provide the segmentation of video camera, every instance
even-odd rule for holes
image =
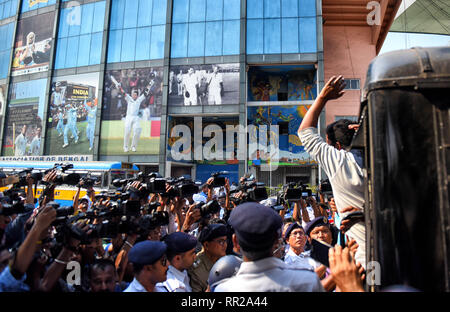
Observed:
[[[19,214],[25,212],[25,207],[23,202],[23,198],[21,198],[16,192],[11,196],[7,196],[3,198],[2,197],[2,201],[0,211],[0,215],[6,216],[10,216],[15,214]]]
[[[66,171],[71,169],[73,168],[73,164],[65,163],[56,163],[53,168],[46,170],[45,173],[46,174],[54,170],[60,169],[59,170],[53,183],[56,185],[61,185],[65,184],[67,185],[74,186],[78,185],[78,184],[81,178],[79,174],[75,173],[66,173]]]
[[[201,217],[204,218],[209,218],[210,216],[219,212],[221,208],[220,204],[215,200],[212,200],[205,204],[201,202],[196,205],[196,208],[200,210]]]
[[[212,175],[210,176],[213,177],[213,181],[211,185],[212,188],[216,187],[220,187],[225,186],[226,182],[226,177],[224,177],[224,175],[228,175],[230,173],[227,171],[221,171],[210,174]]]
[[[165,197],[173,198],[178,197],[184,198],[189,197],[199,192],[199,187],[197,183],[188,178],[184,177],[180,177],[176,179],[168,179],[167,182],[172,187],[169,191],[162,194],[161,195]]]
[[[19,179],[19,182],[15,183],[14,186],[15,187],[21,187],[26,186],[28,185],[27,180],[27,175],[30,174],[31,174],[31,178],[33,179],[35,184],[36,184],[40,181],[41,181],[43,176],[41,172],[33,172],[34,168],[29,168],[19,172],[16,174]]]
[[[56,219],[53,224],[57,224],[67,220],[70,216],[74,214],[74,210],[73,206],[63,206],[61,207],[59,203],[53,201],[48,203],[47,202],[47,206],[50,206],[56,210]]]
[[[285,184],[280,192],[278,192],[277,197],[277,206],[282,206],[289,203],[290,202],[295,202],[300,200],[312,196],[312,190],[310,189],[306,186],[301,183],[298,184],[294,182],[290,182],[290,183]]]
[[[99,182],[97,178],[93,178],[89,175],[82,177],[80,182],[83,181],[82,189],[83,188],[90,188],[95,186]]]
[[[333,191],[330,183],[328,179],[326,179],[321,182],[319,186],[320,193],[322,193],[324,195],[332,195],[333,193]]]
[[[264,183],[260,182],[256,182],[252,176],[241,180],[240,184],[237,188],[229,193],[232,194],[239,192],[243,193],[239,199],[233,196],[229,198],[236,204],[240,204],[246,202],[259,202],[268,198],[267,190]]]

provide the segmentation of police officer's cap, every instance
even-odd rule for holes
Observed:
[[[157,241],[151,241],[148,240],[137,243],[132,247],[128,255],[128,258],[130,262],[141,265],[149,265],[153,264],[158,260],[165,254],[167,247],[165,243]]]
[[[322,216],[323,217],[318,217],[314,219],[307,224],[305,228],[305,233],[308,237],[309,236],[311,232],[315,227],[322,226],[324,225],[329,226],[329,223],[327,218]]]
[[[222,224],[209,224],[209,225],[202,229],[198,238],[198,241],[203,244],[204,242],[211,241],[218,237],[225,236],[228,234],[228,230],[226,225]]]
[[[182,232],[175,232],[166,236],[164,240],[167,246],[167,251],[176,254],[180,254],[188,251],[195,248],[197,245],[197,239],[195,236]]]
[[[262,250],[269,248],[273,245],[274,238],[281,229],[282,223],[281,217],[272,209],[258,203],[248,202],[235,207],[230,215],[229,222],[234,229],[239,240],[239,242],[242,248],[247,251]]]
[[[285,232],[284,239],[287,240],[288,240],[290,235],[293,230],[298,228],[303,230],[303,227],[297,223],[295,222],[291,224],[287,227],[287,228]]]

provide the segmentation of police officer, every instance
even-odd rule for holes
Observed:
[[[282,218],[272,209],[255,202],[249,202],[240,205],[233,209],[229,222],[236,232],[233,236],[233,243],[236,242],[240,245],[241,254],[243,255],[243,261],[236,275],[228,280],[218,285],[215,289],[216,292],[310,292],[324,291],[318,276],[312,271],[302,268],[293,268],[288,266],[281,260],[273,256],[273,252],[277,249],[281,236]]]
[[[196,258],[196,254],[195,252],[197,244],[197,238],[186,233],[180,232],[174,232],[165,237],[164,241],[167,245],[167,257],[170,263],[167,274],[167,279],[164,283],[159,283],[155,286],[158,292],[192,292],[192,288],[190,286],[190,280],[186,270],[193,265]]]
[[[198,240],[202,245],[203,247],[202,251],[197,254],[197,259],[188,271],[192,291],[197,292],[205,292],[208,286],[207,282],[209,275],[211,269],[217,260],[226,255],[227,243],[227,234],[228,230],[226,225],[222,224],[210,224],[201,230]]]
[[[337,240],[338,231],[335,227],[331,225],[326,217],[321,216],[314,219],[308,223],[305,228],[305,233],[308,238],[309,243],[312,239],[316,239],[324,242],[331,245],[335,244]]]
[[[138,243],[132,247],[128,255],[128,260],[133,264],[134,278],[128,287],[124,292],[155,292],[155,285],[166,280],[168,267],[166,254],[167,247],[165,243],[156,241],[150,241],[146,240]]]

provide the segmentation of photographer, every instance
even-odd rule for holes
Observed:
[[[61,250],[57,256],[46,271],[44,276],[41,281],[39,288],[40,291],[48,292],[53,290],[57,284],[58,280],[60,280],[61,276],[66,269],[68,263],[73,260],[75,256],[79,251],[80,240],[76,238],[72,237],[66,237],[63,245]],[[78,229],[84,232],[89,233],[87,225],[80,223],[79,222],[76,226]],[[65,283],[63,280],[59,282]]]
[[[352,125],[350,121],[346,120],[340,120],[328,125],[326,132],[326,143],[319,135],[316,128],[320,114],[328,101],[340,98],[344,93],[345,83],[342,76],[337,77],[333,76],[325,85],[312,106],[308,111],[303,119],[298,131],[299,137],[307,152],[316,160],[327,175],[331,184],[337,208],[341,214],[346,207],[354,207],[362,212],[364,204],[364,181],[363,172],[352,153],[348,151],[357,125]],[[359,246],[358,250],[356,254],[356,259],[365,266],[365,225],[362,221],[352,227],[347,233],[348,236],[356,240]]]
[[[10,262],[9,266],[6,267],[0,275],[0,292],[25,291],[29,291],[30,287],[26,284],[24,282],[26,278],[26,273],[33,259],[35,252],[41,248],[42,240],[47,235],[49,227],[56,217],[56,211],[50,206],[46,206],[38,213],[32,226],[28,234]]]
[[[27,198],[26,200],[20,197],[19,191],[11,190],[12,196],[16,196],[20,201],[24,203],[24,208],[22,212],[18,214],[16,218],[10,218],[13,220],[5,227],[4,238],[4,243],[7,248],[12,248],[21,244],[24,240],[26,235],[25,230],[25,225],[27,221],[32,215],[33,213],[37,213],[37,209],[35,209],[34,198],[32,200],[32,185],[34,181],[30,178],[29,178],[27,173],[27,180],[28,187]],[[42,207],[54,197],[54,185],[50,185],[46,187],[41,195],[39,202],[39,206]],[[56,171],[51,171],[44,176],[42,180],[43,181],[51,183],[56,177]],[[6,199],[11,201],[11,198]]]

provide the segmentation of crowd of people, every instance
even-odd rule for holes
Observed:
[[[45,175],[41,182],[47,186],[40,197],[35,199],[33,185],[36,181],[28,173],[26,189],[18,189],[1,195],[0,226],[1,244],[0,291],[43,291],[74,292],[119,291],[132,292],[145,291],[168,292],[242,291],[317,291],[347,289],[349,281],[338,284],[340,276],[349,273],[338,270],[345,263],[359,279],[362,268],[351,261],[358,244],[351,240],[344,249],[336,245],[339,229],[335,226],[338,213],[332,197],[327,204],[318,202],[313,196],[292,203],[292,208],[285,202],[282,210],[275,210],[271,198],[260,203],[249,201],[241,203],[245,192],[235,190],[240,186],[230,185],[228,178],[224,187],[212,187],[214,178],[210,178],[201,188],[201,192],[185,197],[167,197],[160,194],[147,194],[142,197],[142,183],[136,180],[124,188],[129,194],[124,213],[116,215],[117,201],[111,194],[96,194],[92,186],[86,186],[81,178],[71,212],[63,213],[68,207],[60,207],[54,201],[55,183],[57,172],[53,170]],[[328,268],[311,257],[308,249],[313,238],[336,246],[334,250],[340,257],[337,263]],[[245,275],[254,272],[251,266],[270,271],[275,281],[249,280]],[[71,283],[68,265],[73,261],[80,264],[80,281]],[[129,218],[128,222],[121,221],[117,231],[105,225],[125,216]],[[206,205],[212,202],[217,203],[220,209],[207,211]],[[357,287],[349,290],[362,290],[362,279]],[[22,212],[15,209],[20,203],[24,204]],[[80,198],[82,188],[86,188],[86,195]],[[261,279],[271,279],[269,275],[261,275]],[[174,187],[167,185],[167,194]],[[139,207],[134,214],[131,207]],[[321,194],[319,202],[327,197]]]
[[[334,123],[327,128],[326,143],[316,132],[317,119],[327,101],[342,96],[344,85],[342,77],[332,77],[306,115],[299,129],[299,135],[306,149],[322,166],[330,179],[332,194],[321,192],[314,196],[278,203],[277,198],[258,199],[245,185],[255,182],[252,177],[242,177],[237,185],[230,185],[228,178],[223,185],[217,186],[215,177],[211,177],[197,192],[183,193],[190,185],[179,186],[164,180],[165,192],[158,191],[138,180],[125,181],[119,192],[95,194],[93,186],[81,178],[71,207],[61,207],[53,201],[59,173],[54,170],[47,172],[40,182],[46,186],[38,198],[34,198],[33,189],[36,177],[29,173],[26,178],[27,189],[12,189],[2,195],[0,215],[1,248],[0,253],[0,291],[127,292],[202,292],[255,291],[259,292],[288,291],[320,292],[325,291],[364,291],[365,268],[364,221],[359,218],[345,218],[349,213],[361,211],[363,206],[363,182],[361,168],[353,154],[345,150],[356,127],[346,121]],[[71,270],[73,263],[79,264],[79,272]],[[82,188],[86,188],[86,196],[79,198]],[[326,250],[325,258],[320,256],[320,250]]]

